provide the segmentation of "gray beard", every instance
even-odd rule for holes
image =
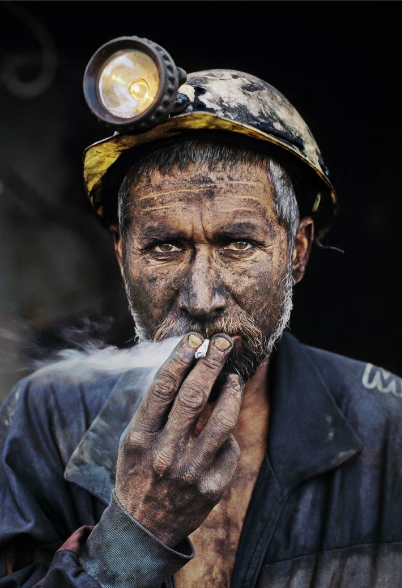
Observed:
[[[225,317],[215,320],[207,325],[184,318],[176,318],[166,317],[160,324],[156,325],[151,337],[147,336],[141,324],[141,320],[134,307],[128,279],[124,271],[124,284],[130,310],[134,320],[138,342],[151,341],[158,341],[176,336],[182,336],[191,331],[199,332],[209,339],[217,332],[223,332],[233,336],[236,332],[240,321],[241,332],[245,337],[245,345],[239,352],[233,351],[225,367],[225,372],[237,373],[245,380],[249,379],[260,364],[269,359],[275,346],[288,326],[293,305],[292,255],[291,255],[281,282],[280,302],[274,327],[270,333],[264,334],[256,324],[252,317],[245,315],[235,320]]]

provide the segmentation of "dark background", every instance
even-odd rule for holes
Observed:
[[[0,397],[24,373],[32,368],[31,360],[66,345],[66,338],[84,339],[92,328],[83,323],[83,315],[111,329],[100,334],[112,342],[127,345],[133,333],[110,239],[86,205],[81,182],[81,158],[84,147],[110,133],[91,117],[82,97],[82,74],[89,58],[99,45],[117,36],[133,34],[153,39],[169,51],[177,64],[189,72],[209,68],[234,68],[262,77],[282,91],[306,119],[322,151],[342,206],[339,221],[324,243],[344,249],[345,254],[315,249],[305,280],[296,289],[292,331],[304,342],[371,362],[402,375],[401,266],[402,175],[401,170],[401,3],[391,2],[126,2],[0,2],[0,17]],[[66,327],[79,326],[78,332]]]

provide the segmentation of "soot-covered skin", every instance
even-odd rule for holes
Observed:
[[[259,167],[240,164],[230,170],[215,168],[212,172],[206,167],[194,164],[181,171],[177,167],[164,176],[156,172],[144,177],[133,189],[130,226],[125,244],[118,242],[118,252],[124,266],[137,325],[145,338],[153,338],[158,325],[168,316],[173,320],[186,319],[205,324],[224,315],[235,319],[240,312],[247,312],[266,334],[271,331],[277,318],[282,279],[288,262],[287,230],[277,222],[270,183],[266,171]]]
[[[207,402],[210,391],[232,348],[232,340],[226,335],[217,335],[212,340],[205,358],[198,361],[194,367],[194,354],[203,340],[197,333],[185,336],[168,361],[159,371],[154,382],[121,439],[118,457],[116,481],[116,494],[122,504],[132,515],[165,544],[173,547],[200,526],[214,506],[220,499],[236,471],[240,453],[239,447],[232,434],[238,418],[242,401],[243,383],[236,374],[228,377],[212,414],[201,433],[195,434],[197,422]]]
[[[234,345],[241,354],[243,332],[236,327],[241,316],[249,317],[263,334],[269,336],[276,325],[282,309],[283,283],[290,257],[286,228],[278,222],[267,172],[258,166],[239,164],[229,170],[216,166],[212,171],[201,165],[190,165],[183,169],[174,168],[166,176],[154,171],[132,188],[129,226],[124,241],[116,233],[116,252],[127,286],[137,325],[143,337],[152,339],[162,332],[166,335],[183,334],[182,329],[190,323],[199,325],[198,334],[186,335],[172,358],[163,366],[122,439],[118,458],[116,488],[117,496],[128,511],[167,545],[174,546],[200,526],[231,483],[238,464],[240,448],[232,433],[239,421],[243,384],[238,376],[231,374],[230,356]],[[293,277],[297,282],[303,275],[313,234],[311,219],[304,219],[300,224],[293,255]],[[265,391],[267,362],[259,366],[245,387],[265,405],[268,401]],[[195,434],[196,427],[213,388],[224,368],[229,374],[224,378],[218,399],[202,431]],[[212,338],[206,358],[194,362],[194,354],[206,334]],[[217,335],[214,326],[224,316],[229,328]],[[244,428],[252,432],[252,424],[244,418]]]

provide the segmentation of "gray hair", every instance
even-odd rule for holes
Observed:
[[[300,213],[292,181],[284,168],[267,154],[242,145],[213,140],[190,138],[166,145],[143,156],[133,162],[120,187],[118,195],[118,209],[119,229],[124,240],[126,232],[131,220],[130,209],[130,197],[132,190],[142,177],[156,170],[164,175],[168,175],[174,166],[184,169],[194,163],[207,165],[210,170],[219,163],[223,164],[226,168],[231,168],[240,163],[255,164],[260,166],[267,170],[271,185],[273,190],[275,206],[278,222],[287,229],[289,246],[292,251],[300,217]]]

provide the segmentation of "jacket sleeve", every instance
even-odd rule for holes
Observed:
[[[0,471],[0,588],[71,588],[79,586],[83,588],[158,588],[193,557],[193,548],[188,538],[175,549],[169,548],[138,523],[122,506],[114,495],[100,519],[92,505],[93,498],[83,489],[72,489],[64,477],[63,450],[55,436],[54,411],[64,411],[60,397],[55,398],[55,389],[32,386],[32,382],[25,380],[18,384],[0,409],[1,452]],[[77,410],[77,405],[72,404],[73,392],[67,396],[70,410]],[[59,430],[62,426],[62,419],[56,423]],[[70,428],[66,433],[75,434]],[[78,410],[76,418],[81,418]]]
[[[65,577],[65,586],[72,586],[76,583],[72,577],[81,574],[83,582],[86,574],[91,582],[100,585],[104,588],[158,588],[193,557],[193,547],[187,539],[174,550],[163,544],[137,521],[122,507],[114,494],[99,523],[93,529],[82,527],[57,552],[44,584],[45,588],[55,586],[54,579],[55,573]]]

